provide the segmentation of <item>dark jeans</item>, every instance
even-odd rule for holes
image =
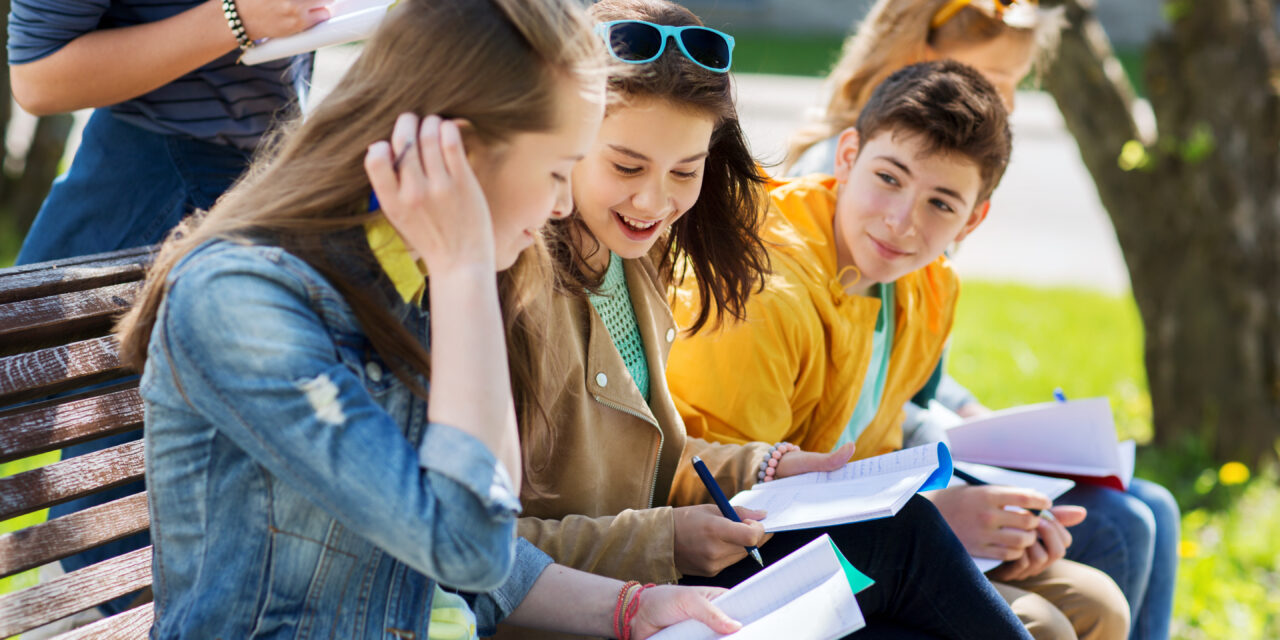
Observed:
[[[249,153],[201,140],[150,132],[116,120],[106,109],[94,110],[69,170],[56,180],[20,250],[17,264],[27,264],[159,243],[182,218],[197,209],[208,209],[248,166]],[[142,532],[62,560],[67,572],[149,545],[149,533]],[[51,519],[140,492],[145,488],[140,481],[51,507],[49,515]],[[68,447],[62,451],[63,460],[141,438],[141,430]],[[124,596],[102,606],[106,613],[115,613],[127,606],[134,596]]]
[[[1013,612],[975,565],[933,504],[917,495],[894,517],[826,528],[776,533],[760,550],[767,566],[826,532],[852,565],[877,582],[856,597],[869,625],[851,635],[858,639],[886,638],[905,639],[932,638],[986,640],[1020,639],[1030,640],[1030,636]],[[732,587],[762,569],[749,556],[711,578],[685,576],[681,584]]]

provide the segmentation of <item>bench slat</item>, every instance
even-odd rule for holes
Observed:
[[[0,269],[0,304],[26,299],[36,298],[142,279],[153,258],[154,247],[141,247],[112,252]]]
[[[94,452],[0,479],[0,521],[140,479],[145,475],[144,442],[137,440]]]
[[[142,285],[138,282],[129,282],[90,290],[66,293],[28,300],[20,300],[0,305],[0,346],[0,354],[7,354],[43,346],[45,341],[53,340],[58,344],[63,344],[71,337],[83,337],[81,333],[93,330],[107,331],[114,316],[128,309],[133,303]]]
[[[0,536],[0,577],[4,577],[39,566],[147,529],[150,525],[146,492],[122,498]]]
[[[33,409],[0,417],[0,463],[6,462],[111,434],[139,428],[143,421],[143,404],[136,386],[107,394],[88,397],[60,403],[47,404]]]
[[[67,633],[58,636],[53,640],[141,640],[148,637],[154,618],[154,603],[149,602],[130,610],[98,621]]]
[[[0,407],[83,386],[122,375],[126,373],[118,357],[118,345],[113,335],[6,357],[0,357]]]
[[[148,546],[65,575],[51,581],[0,597],[0,637],[7,637],[55,621],[123,595],[137,591],[149,585],[151,580],[151,547]]]

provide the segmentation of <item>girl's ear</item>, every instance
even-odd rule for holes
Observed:
[[[844,130],[838,138],[835,156],[834,175],[839,183],[847,182],[853,165],[857,158],[860,147],[860,140],[858,131],[851,127]]]
[[[986,218],[989,212],[990,204],[989,198],[975,207],[965,225],[957,235],[954,241],[958,242],[962,240],[979,226]]]

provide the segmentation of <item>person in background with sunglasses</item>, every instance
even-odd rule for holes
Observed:
[[[1032,70],[1035,61],[1054,48],[1061,22],[1058,13],[1038,8],[1034,2],[1006,0],[879,0],[846,43],[843,54],[828,78],[831,98],[819,122],[796,133],[789,151],[786,174],[792,176],[832,172],[838,133],[853,124],[875,85],[895,70],[919,61],[947,58],[967,63],[981,71],[997,88],[1012,111],[1017,84]],[[1066,549],[1065,558],[1098,568],[1111,577],[1123,591],[1131,611],[1131,640],[1165,640],[1169,635],[1178,560],[1179,507],[1167,488],[1135,477],[1126,493],[1082,484],[1059,498],[1056,503],[1084,506],[1090,515],[1071,530],[1075,542]],[[939,417],[926,408],[932,399],[964,418],[990,412],[974,395],[945,373],[941,359],[930,381],[905,407],[904,442],[907,446],[946,438]],[[1032,575],[1054,558],[1046,555],[1038,562],[1023,561],[994,571],[993,575],[1012,580]],[[961,532],[961,539],[980,545],[980,538]]]
[[[591,7],[600,36],[620,65],[611,75],[609,101],[600,135],[573,172],[574,214],[549,225],[549,246],[563,285],[551,301],[546,373],[540,388],[516,389],[516,397],[536,397],[544,412],[520,423],[526,482],[518,533],[567,566],[611,577],[732,587],[761,569],[743,548],[757,545],[767,565],[826,532],[853,564],[878,582],[857,597],[870,625],[855,637],[1027,638],[1026,630],[964,552],[937,513],[923,498],[913,498],[896,517],[822,529],[764,535],[759,512],[741,509],[742,524],[726,519],[712,503],[689,461],[701,456],[729,495],[762,479],[839,468],[853,454],[852,444],[831,453],[793,452],[782,467],[767,464],[784,449],[767,443],[720,445],[688,437],[666,384],[664,361],[677,333],[668,304],[667,285],[682,272],[705,283],[703,301],[708,308],[736,317],[768,276],[768,262],[757,229],[766,207],[765,185],[739,125],[728,76],[734,40],[726,34],[704,27],[692,12],[664,0],[606,0]],[[705,314],[691,329],[711,328]],[[506,637],[530,637],[511,629]]]

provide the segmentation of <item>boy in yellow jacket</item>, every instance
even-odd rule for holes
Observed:
[[[903,405],[927,382],[949,336],[960,285],[943,251],[975,230],[987,216],[989,200],[1007,165],[1012,145],[1006,112],[996,91],[974,69],[946,61],[912,65],[893,74],[876,90],[854,126],[839,136],[834,174],[771,183],[771,207],[761,230],[774,271],[764,289],[748,302],[745,319],[675,341],[668,364],[669,387],[691,436],[726,442],[792,442],[804,450],[824,452],[855,440],[857,458],[879,455],[902,447]],[[1036,637],[1124,638],[1128,630],[1128,608],[1117,586],[1101,572],[1061,559],[1071,539],[1065,527],[1082,521],[1085,513],[1078,507],[1054,507],[1059,523],[1031,516],[1025,509],[1050,509],[1050,499],[1036,492],[1004,487],[972,487],[935,492],[931,497],[971,554],[1008,560],[989,575],[1045,597],[1069,618],[1073,631],[1033,633]],[[697,283],[688,278],[675,290],[674,315],[682,327],[697,314]],[[1033,618],[1016,601],[1045,603],[1020,590],[997,585],[1025,621]]]

